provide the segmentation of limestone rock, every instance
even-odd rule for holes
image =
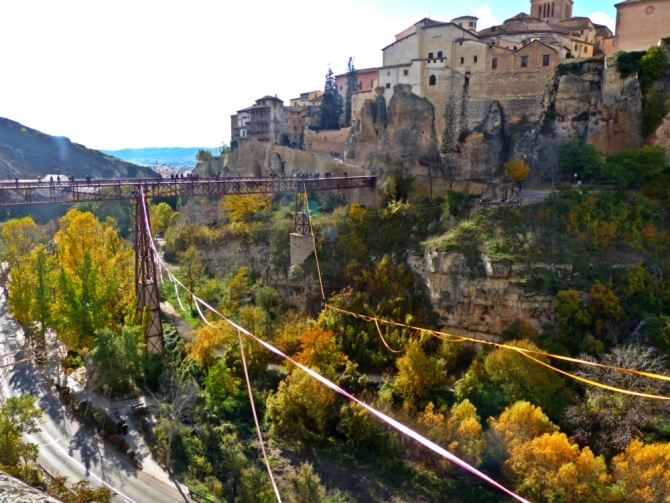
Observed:
[[[661,125],[658,127],[651,140],[652,144],[656,146],[659,146],[665,149],[668,164],[670,164],[670,113],[665,118]]]
[[[522,320],[538,328],[544,324],[553,324],[552,297],[524,292],[520,285],[540,269],[544,268],[551,269],[558,274],[571,274],[569,266],[536,265],[510,264],[493,262],[483,254],[480,258],[487,277],[472,278],[463,254],[456,252],[446,252],[429,249],[422,255],[409,256],[408,263],[427,288],[433,309],[437,312],[445,326],[486,337],[499,336],[506,328],[517,320]]]
[[[58,500],[47,495],[43,492],[27,485],[21,481],[5,473],[0,471],[0,500],[3,503],[60,503]]]

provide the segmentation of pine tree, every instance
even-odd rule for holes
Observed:
[[[337,89],[336,80],[330,67],[326,75],[323,99],[321,107],[321,129],[339,129],[340,116],[343,114],[343,101]]]
[[[358,81],[353,61],[353,57],[350,56],[347,69],[347,90],[345,108],[345,123],[347,126],[351,126],[352,114],[352,93],[358,90]]]

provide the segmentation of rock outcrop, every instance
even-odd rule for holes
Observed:
[[[33,178],[50,174],[72,175],[79,179],[88,175],[94,178],[155,178],[159,176],[152,169],[132,164],[72,142],[66,137],[55,137],[27,127],[17,122],[8,119],[0,118],[0,179]]]
[[[481,261],[478,268],[483,270],[485,274],[474,274],[468,267],[466,259],[462,253],[427,249],[423,255],[409,256],[408,264],[421,280],[428,291],[433,308],[440,317],[443,325],[450,329],[476,335],[487,339],[499,337],[504,329],[519,319],[539,328],[546,324],[553,324],[552,297],[528,292],[523,289],[523,283],[539,271],[548,269],[559,275],[569,275],[572,269],[568,266],[540,264],[513,264],[492,262],[485,256],[480,257]]]
[[[60,503],[58,500],[49,496],[43,492],[29,486],[17,479],[1,471],[0,472],[0,501],[3,503]]]

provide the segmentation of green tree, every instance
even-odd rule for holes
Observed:
[[[504,172],[507,177],[514,182],[518,182],[519,189],[521,189],[521,185],[523,181],[527,179],[530,173],[530,167],[526,164],[524,160],[514,159],[507,162],[504,166]]]
[[[54,299],[52,279],[53,261],[49,256],[44,246],[40,246],[32,252],[31,257],[32,267],[35,277],[33,302],[31,318],[38,323],[39,327],[40,344],[44,346],[45,342],[44,338],[47,330],[52,324],[51,311]]]
[[[235,408],[236,400],[240,395],[241,391],[241,379],[232,375],[231,369],[227,367],[223,361],[220,361],[210,369],[204,381],[204,385],[206,392],[206,397],[207,409],[216,413],[229,412]]]
[[[35,398],[27,394],[22,394],[17,397],[9,397],[0,406],[0,465],[7,467],[16,467],[22,460],[26,463],[37,459],[38,453],[38,445],[30,443],[23,441],[24,435],[39,432],[38,424],[43,412],[35,404]]]
[[[194,245],[190,245],[187,250],[178,254],[180,269],[180,275],[186,286],[191,292],[196,293],[196,288],[199,281],[203,275],[205,268],[201,253]],[[193,298],[189,295],[189,304],[191,311],[194,307],[193,302]]]
[[[206,161],[212,158],[213,157],[211,151],[203,149],[200,149],[197,154],[196,156],[196,160],[200,162]]]
[[[358,80],[355,68],[354,66],[353,57],[350,57],[348,62],[346,78],[347,80],[347,89],[345,107],[345,122],[346,126],[350,126],[352,118],[352,93],[358,90]]]
[[[661,78],[666,70],[667,60],[663,47],[659,46],[651,46],[642,57],[639,64],[640,70],[640,74],[639,79],[643,92],[650,88],[653,84]]]
[[[666,166],[666,157],[664,149],[658,146],[645,146],[640,149],[625,149],[608,156],[603,171],[603,175],[607,178],[617,181],[622,190],[639,187],[657,178],[662,173]]]
[[[577,140],[568,140],[560,145],[558,151],[558,161],[559,169],[568,174],[570,181],[575,173],[580,178],[585,178],[590,179],[599,177],[604,161],[604,157],[603,153],[590,144],[583,144]]]
[[[152,231],[154,235],[163,234],[168,228],[173,218],[177,213],[173,211],[171,206],[164,202],[149,206],[150,219]]]
[[[343,112],[343,101],[341,96],[338,91],[335,78],[331,69],[329,67],[326,77],[321,107],[321,129],[328,130],[339,129],[340,122],[340,118]]]
[[[412,408],[422,407],[433,397],[439,396],[444,390],[446,386],[446,374],[443,361],[431,358],[424,352],[419,343],[411,343],[404,356],[397,360],[398,373],[395,378],[393,384],[393,390],[404,396],[407,405]]]
[[[314,472],[313,467],[309,462],[304,462],[297,470],[291,466],[286,475],[289,497],[289,501],[296,503],[322,503],[325,498],[325,489],[321,483],[319,476]]]

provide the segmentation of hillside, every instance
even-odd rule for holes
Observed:
[[[175,147],[155,147],[153,148],[123,149],[121,150],[102,150],[103,153],[116,157],[125,161],[141,165],[152,165],[156,164],[177,167],[193,167],[196,163],[196,156],[201,149],[211,151],[214,156],[219,155],[219,148],[193,147],[189,148]]]
[[[0,118],[0,179],[33,178],[49,174],[63,174],[82,178],[88,175],[94,178],[130,178],[141,177],[152,178],[157,176],[151,169],[139,166],[104,154],[100,152],[72,142],[67,137],[55,137],[27,127],[17,122],[4,118]]]

